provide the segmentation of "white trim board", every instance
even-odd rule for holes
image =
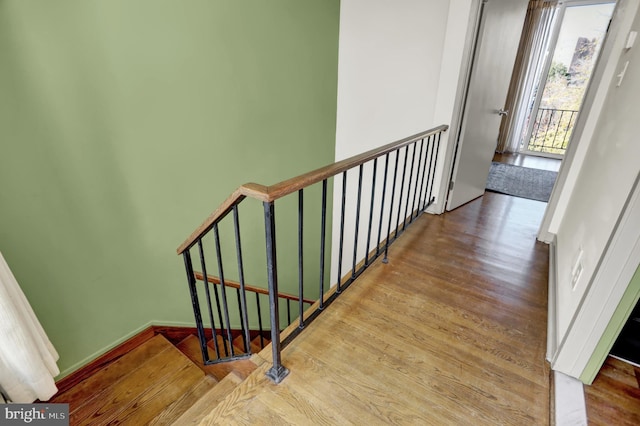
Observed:
[[[557,350],[557,295],[557,260],[556,241],[555,236],[549,246],[549,250],[548,299],[547,340],[547,345],[546,360],[551,361]]]

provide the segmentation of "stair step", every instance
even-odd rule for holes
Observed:
[[[226,377],[230,372],[235,371],[244,379],[256,369],[257,367],[251,360],[247,359],[235,361],[231,361],[217,364],[205,365],[203,361],[198,338],[192,335],[180,342],[176,347],[195,363],[202,371],[213,376],[216,380],[220,381]]]
[[[149,425],[156,426],[172,424],[213,388],[219,383],[211,376],[206,375],[178,399],[157,415],[154,419],[149,422]]]
[[[261,345],[260,336],[256,337],[249,341],[251,352],[253,354],[259,353],[263,349]],[[244,343],[243,336],[241,335],[235,338],[233,342],[235,347],[244,352]],[[270,343],[269,339],[263,337],[263,341],[265,346]]]
[[[221,356],[231,355],[231,347],[222,335],[218,334],[216,339],[218,344],[218,349]],[[244,354],[243,345],[241,344],[236,346],[236,339],[232,340],[233,346],[233,354],[236,356]],[[210,354],[215,354],[215,346],[212,338],[207,343],[210,349]],[[226,346],[226,353],[225,350],[225,344]]]
[[[161,336],[156,336],[139,348],[144,348],[148,343],[156,348],[157,342],[150,343],[154,340],[165,340],[160,346],[164,349],[142,362],[137,368],[129,365],[128,373],[118,375],[121,378],[99,392],[95,392],[86,402],[76,409],[72,409],[70,415],[70,423],[76,425],[101,425],[111,423],[144,424],[151,420],[203,378],[204,374],[199,368]],[[151,355],[155,352],[144,349]]]
[[[257,336],[251,341],[252,353],[258,353],[263,349],[271,343],[270,339],[263,337],[261,342],[261,340],[260,336]],[[263,343],[264,347],[260,344]]]
[[[241,375],[234,371],[232,371],[219,382],[215,387],[211,389],[197,401],[175,421],[174,425],[198,425],[204,417],[221,401],[235,389],[244,379]]]
[[[70,411],[72,412],[78,408],[78,404],[86,401],[96,394],[102,391],[113,383],[119,380],[131,370],[136,368],[146,360],[172,346],[168,341],[158,334],[152,338],[111,363],[106,367],[101,369],[73,387],[65,392],[56,395],[48,402],[55,403],[70,403]]]

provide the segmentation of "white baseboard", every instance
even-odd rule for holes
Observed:
[[[549,265],[548,288],[548,307],[547,330],[547,346],[546,359],[551,363],[556,354],[558,346],[557,333],[557,261],[556,240],[555,235],[549,245]]]

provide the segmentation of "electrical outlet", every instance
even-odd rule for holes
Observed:
[[[572,290],[575,290],[583,270],[583,265],[582,261],[583,257],[583,249],[580,247],[575,261],[571,273],[571,282]]]
[[[581,262],[576,265],[576,266],[572,274],[572,281],[571,286],[572,284],[572,290],[575,290],[578,282],[583,270],[583,266]]]

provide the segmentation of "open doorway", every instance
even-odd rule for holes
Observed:
[[[545,201],[549,200],[561,162],[570,140],[590,80],[609,26],[615,3],[607,0],[570,0],[559,4],[554,1],[531,1],[521,36],[518,59],[515,65],[504,110],[513,110],[502,120],[498,142],[487,186],[487,190],[493,190]],[[527,179],[524,187],[513,180],[522,175]],[[505,192],[502,188],[516,188],[515,193]],[[512,169],[505,173],[505,166]],[[513,166],[528,170],[517,169]]]
[[[557,158],[561,158],[566,151],[575,122],[604,40],[615,5],[613,2],[599,3],[579,1],[575,2],[568,1],[561,6],[556,17],[549,52],[545,60],[545,72],[523,107],[529,111],[525,118],[524,131],[519,142],[519,151],[525,154],[531,154]]]

